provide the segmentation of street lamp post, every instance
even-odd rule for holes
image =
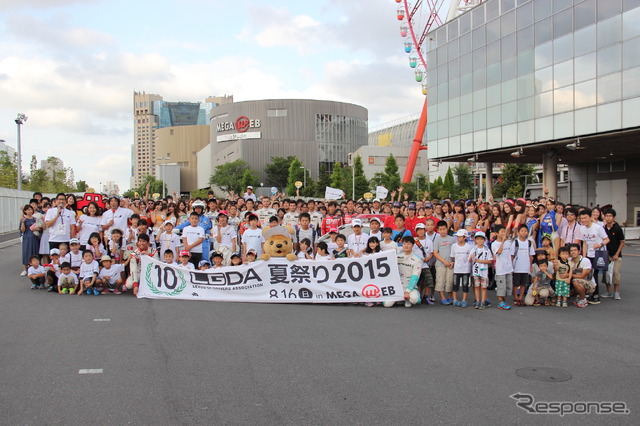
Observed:
[[[21,177],[22,173],[21,156],[21,126],[27,121],[28,117],[23,113],[19,113],[14,121],[17,125],[17,175],[18,173],[17,180],[17,189],[20,190],[22,189],[22,181]]]
[[[165,190],[166,190],[164,178],[164,168],[166,165],[166,163],[158,165],[161,167],[160,172],[160,179],[162,182],[162,197],[164,200],[165,196]],[[167,152],[167,156],[163,157],[158,157],[157,160],[159,161],[170,160],[170,156]]]

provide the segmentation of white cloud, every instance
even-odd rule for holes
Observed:
[[[0,12],[16,9],[27,8],[37,8],[35,9],[53,8],[70,5],[78,3],[90,3],[98,1],[96,0],[27,0],[15,1],[5,0],[0,3]]]

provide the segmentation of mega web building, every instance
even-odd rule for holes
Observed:
[[[558,162],[569,165],[569,197],[560,201],[583,206],[613,204],[618,214],[618,223],[640,226],[640,105],[640,0],[488,0],[447,22],[428,34],[426,44],[428,69],[426,78],[429,85],[427,138],[430,160],[462,162],[473,161],[486,163],[488,175],[494,163],[522,162],[543,164],[544,182],[553,197],[557,192]]]

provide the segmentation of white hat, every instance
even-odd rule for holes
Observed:
[[[479,231],[474,234],[474,238],[481,237],[485,239],[486,239],[486,235],[483,231]]]
[[[253,186],[249,185],[248,184],[247,189],[252,189],[253,191]]]
[[[375,202],[380,202],[380,199],[378,198],[376,198],[372,201]]]
[[[206,206],[206,205],[203,201],[199,200],[197,200],[192,204],[192,208],[201,207],[204,209]]]
[[[466,229],[460,229],[456,232],[456,236],[459,237],[465,237],[465,238],[469,236],[468,231],[467,233]]]
[[[70,246],[72,244],[80,244],[80,243],[79,239],[75,238],[72,238],[69,242]]]
[[[60,253],[59,249],[55,248],[54,248],[50,250],[50,255],[60,255]]]
[[[351,223],[352,227],[353,227],[357,226],[362,227],[362,223],[361,219],[359,219],[355,218],[357,219],[352,219]]]
[[[381,223],[381,222],[379,218],[375,216],[373,218],[372,216],[369,220],[369,222],[375,221],[379,223],[380,225]]]
[[[426,225],[423,223],[417,223],[415,226],[416,231],[418,229],[426,229]]]

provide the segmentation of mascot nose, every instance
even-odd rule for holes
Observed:
[[[282,248],[282,244],[277,244],[276,247],[278,248]]]

